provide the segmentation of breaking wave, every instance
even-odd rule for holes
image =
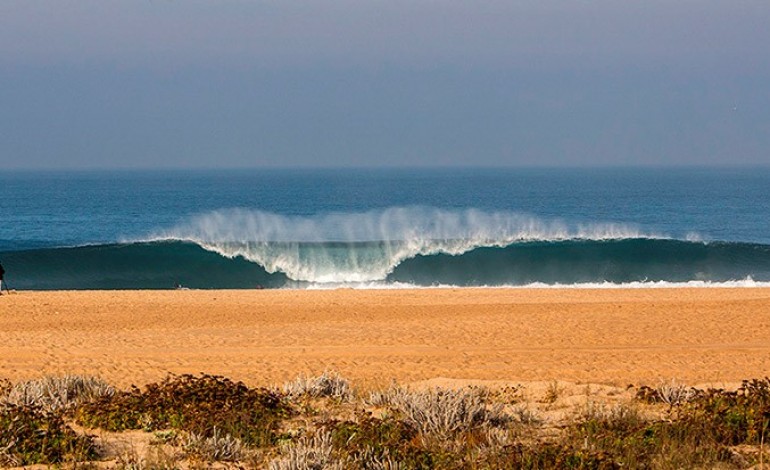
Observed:
[[[507,212],[485,212],[471,209],[455,211],[421,207],[410,207],[350,214],[332,214],[309,217],[290,217],[264,212],[235,209],[215,212],[198,216],[185,223],[154,236],[153,240],[179,240],[192,242],[228,258],[240,257],[263,266],[269,273],[284,273],[292,280],[322,283],[366,282],[384,280],[403,262],[416,257],[442,254],[456,256],[483,247],[504,247],[513,243],[529,241],[604,240],[647,237],[651,239],[655,235],[644,235],[633,227],[616,224],[595,224],[570,226],[562,221],[546,221],[531,216]]]
[[[596,287],[739,286],[766,285],[770,280],[770,245],[738,242],[704,241],[693,235],[676,239],[618,224],[575,224],[514,213],[471,210],[446,210],[416,207],[387,209],[362,213],[294,217],[249,210],[223,210],[197,216],[144,239],[118,243],[59,248],[47,247],[1,253],[12,289],[167,289],[179,285],[192,288],[253,288],[361,286],[369,287],[444,286],[575,286]]]

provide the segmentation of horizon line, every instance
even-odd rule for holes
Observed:
[[[179,166],[155,167],[146,166],[134,167],[108,167],[104,166],[74,167],[22,167],[0,168],[0,173],[43,173],[116,172],[180,172],[277,171],[382,171],[415,170],[420,171],[435,170],[580,170],[633,169],[637,170],[650,169],[747,169],[770,169],[770,163],[758,163],[754,164],[611,164],[603,165],[599,164],[581,165],[407,165],[389,166],[367,165],[341,166],[328,165],[278,166],[228,166],[224,167],[202,166],[183,167]]]

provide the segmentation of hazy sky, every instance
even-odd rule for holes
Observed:
[[[405,166],[770,165],[770,2],[766,0],[631,1],[339,0],[320,1],[172,0],[0,0],[0,168],[90,168],[366,166]]]

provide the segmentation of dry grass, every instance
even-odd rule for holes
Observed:
[[[306,396],[316,398],[333,398],[342,401],[350,401],[354,396],[353,390],[348,380],[340,376],[337,372],[330,371],[326,371],[319,376],[312,377],[300,376],[294,380],[283,385],[282,389],[285,394],[294,397]]]
[[[555,380],[549,383],[546,391],[545,395],[542,400],[543,403],[552,404],[556,402],[560,398],[564,391],[563,387]]]
[[[488,425],[499,426],[509,422],[511,417],[503,412],[503,405],[488,402],[489,392],[485,389],[477,387],[470,387],[456,390],[450,389],[435,388],[424,391],[415,391],[400,387],[392,387],[386,391],[374,393],[370,396],[369,402],[379,406],[389,406],[403,414],[406,420],[417,428],[422,434],[429,435],[433,434],[445,436]]]
[[[343,469],[342,463],[334,461],[332,454],[334,449],[332,443],[332,437],[330,432],[320,432],[310,437],[303,437],[282,447],[280,451],[280,456],[269,462],[268,467],[271,470],[310,470]]]
[[[224,434],[215,427],[211,436],[208,437],[204,435],[193,433],[188,434],[183,440],[182,446],[188,456],[208,462],[221,461],[238,461],[244,458],[247,452],[246,447],[240,440],[228,434]]]
[[[656,389],[659,399],[670,407],[678,406],[688,402],[696,396],[697,392],[693,388],[685,386],[673,379],[669,382],[662,382]]]
[[[59,377],[50,376],[35,380],[21,382],[9,387],[0,387],[0,389],[5,388],[5,393],[0,397],[0,401],[19,406],[34,406],[39,407],[46,411],[54,412],[70,408],[84,402],[107,396],[112,396],[115,392],[114,388],[99,378],[74,375],[67,375]]]

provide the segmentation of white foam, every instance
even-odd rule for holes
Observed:
[[[313,283],[302,288],[313,290],[322,290],[342,288],[347,288],[367,290],[394,289],[455,289],[459,288],[488,289],[615,289],[647,289],[651,288],[660,289],[691,288],[770,288],[770,281],[755,281],[750,277],[740,280],[718,281],[704,281],[696,280],[679,282],[661,281],[639,281],[624,283],[615,283],[607,281],[596,283],[555,284],[539,283],[533,283],[522,285],[476,286],[470,287],[444,284],[431,286],[423,286],[406,283],[387,283],[383,282],[323,284]]]
[[[220,210],[196,216],[170,229],[154,234],[151,240],[182,240],[196,243],[204,248],[229,258],[240,257],[259,264],[271,273],[283,272],[292,280],[319,283],[364,283],[383,280],[404,260],[420,255],[446,254],[458,255],[479,247],[501,247],[519,241],[554,241],[574,239],[604,240],[630,238],[667,238],[660,235],[644,233],[632,225],[605,223],[571,225],[558,219],[548,220],[514,212],[487,212],[475,209],[449,210],[426,207],[396,207],[359,213],[333,213],[306,217],[281,215],[257,210],[239,209]]]

